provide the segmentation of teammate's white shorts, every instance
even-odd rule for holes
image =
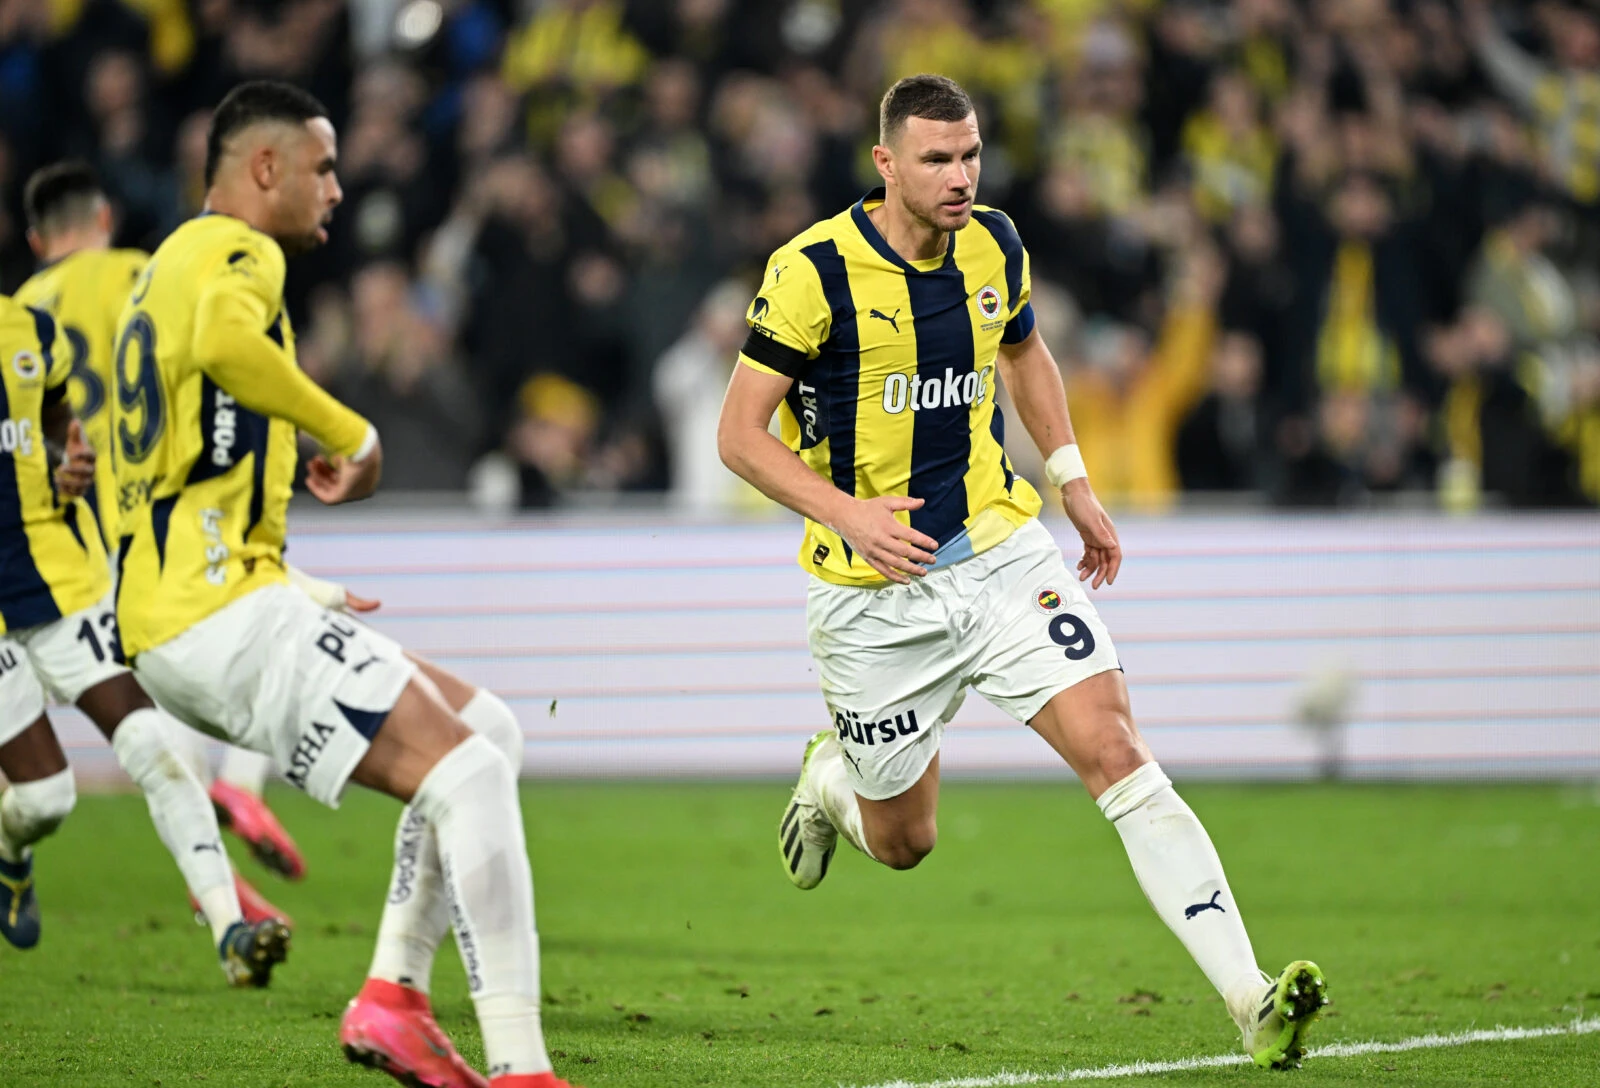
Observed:
[[[93,606],[51,622],[0,635],[0,745],[9,742],[37,720],[44,710],[47,693],[63,703],[73,703],[90,688],[126,672],[117,632],[113,597],[108,594]]]
[[[416,669],[397,643],[353,618],[323,610],[298,588],[278,583],[253,592],[199,622],[171,640],[137,655],[134,670],[153,698],[176,717],[203,732],[273,757],[287,780],[321,802],[336,808],[346,783]]]
[[[902,794],[919,780],[938,750],[944,725],[958,710],[969,686],[1016,720],[1027,723],[1056,694],[1092,676],[1120,667],[1110,635],[1048,530],[1032,519],[1000,544],[972,558],[944,567],[934,566],[924,578],[876,589],[837,586],[812,576],[808,597],[809,645],[857,794],[879,801]]]

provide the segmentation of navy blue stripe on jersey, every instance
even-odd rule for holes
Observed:
[[[8,631],[15,631],[60,619],[61,613],[48,586],[36,566],[24,524],[22,505],[15,458],[7,452],[0,455],[0,615]],[[4,382],[0,380],[0,418],[10,418],[9,398]]]
[[[120,596],[125,580],[123,575],[126,560],[134,540],[133,535],[125,535],[120,538],[115,563],[115,570],[116,574],[113,601],[115,610],[120,604]]]
[[[1026,340],[1033,330],[1036,322],[1034,312],[1030,302],[1024,304],[1022,308],[1014,318],[1008,322],[1003,331],[1001,339],[1004,344],[1017,344]]]
[[[249,532],[260,522],[264,505],[264,489],[269,421],[266,417],[240,405],[208,376],[203,375],[198,422],[203,445],[186,478],[186,486],[213,479],[233,469],[248,455],[254,454],[250,518],[242,539],[248,539]]]
[[[965,478],[971,455],[971,405],[962,395],[965,376],[974,372],[975,347],[964,276],[951,258],[937,272],[907,272],[906,281],[916,341],[919,404],[914,415],[908,496],[924,499],[924,506],[910,512],[911,527],[934,538],[942,546],[964,531],[968,508]]]
[[[995,404],[991,418],[991,434],[1000,448],[1000,460],[1002,469],[1004,473],[1005,486],[1008,493],[1012,492],[1015,477],[1010,467],[1005,454],[1004,419],[999,406]]]
[[[110,542],[105,538],[104,526],[100,524],[99,515],[100,507],[98,499],[97,486],[91,483],[84,497],[85,502],[91,513],[91,519],[101,540],[102,544],[109,554],[110,548]]]
[[[262,519],[265,499],[265,479],[268,455],[268,418],[241,410],[241,423],[245,413],[253,417],[248,434],[249,451],[254,455],[252,465],[252,488],[249,519],[240,540],[248,542],[250,534]]]
[[[87,547],[82,533],[78,524],[78,507],[76,503],[70,501],[63,511],[63,519],[66,525],[76,540],[80,548],[84,549],[87,555]]]
[[[834,485],[847,494],[855,494],[856,413],[859,394],[860,350],[855,308],[851,293],[845,262],[833,240],[825,240],[804,248],[802,252],[817,270],[823,291],[831,312],[829,337],[821,346],[817,366],[813,371],[817,388],[827,409],[827,425],[824,433],[831,441],[831,474]],[[803,390],[807,387],[802,381],[796,388]]]
[[[821,434],[830,439],[830,470],[833,484],[846,494],[856,494],[856,425],[859,394],[860,346],[855,310],[845,262],[833,239],[806,246],[801,252],[816,269],[831,314],[828,339],[820,346],[818,359],[808,375],[812,381],[798,380],[790,392],[790,406],[800,424],[804,449],[808,409],[817,413]],[[853,551],[848,543],[843,543],[847,563],[853,562]]]
[[[280,348],[285,347],[285,339],[282,327],[283,315],[281,310],[264,333]]]
[[[152,529],[158,560],[158,569],[164,569],[165,549],[170,526],[170,518],[178,496],[174,495],[154,500],[150,505]]]
[[[33,317],[37,336],[41,346],[46,375],[51,371],[53,360],[53,351],[56,334],[56,323],[49,313],[43,310],[29,307],[30,312]]]

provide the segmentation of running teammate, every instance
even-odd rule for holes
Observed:
[[[70,373],[67,397],[96,456],[94,481],[86,497],[102,541],[116,540],[116,491],[108,393],[113,393],[111,355],[118,317],[149,255],[137,249],[112,249],[112,211],[99,180],[86,164],[67,161],[42,168],[29,178],[23,196],[30,244],[43,267],[17,290],[16,300],[53,315]],[[304,872],[297,848],[259,796],[271,763],[259,754],[230,747],[220,776],[210,784],[210,796],[221,824],[241,836],[258,860],[294,880]],[[246,919],[288,918],[237,873],[236,890]],[[201,735],[180,726],[171,739],[172,748],[185,755],[202,783],[209,775]]]
[[[1296,960],[1274,980],[1262,974],[1210,838],[1153,759],[1135,726],[1113,642],[1079,582],[1112,583],[1123,560],[1116,530],[1092,492],[1073,435],[1058,367],[1033,324],[1027,254],[1006,215],[974,204],[982,146],[972,101],[960,86],[942,76],[901,79],[883,97],[874,162],[885,186],[776,251],[748,316],[751,330],[725,399],[718,435],[723,459],[737,474],[807,519],[798,561],[809,573],[809,645],[835,725],[808,743],[798,785],[779,825],[779,843],[788,876],[799,888],[814,888],[826,874],[838,837],[890,868],[911,869],[935,847],[940,735],[970,687],[1039,733],[1076,772],[1118,831],[1147,898],[1223,997],[1255,1062],[1274,1067],[1298,1063],[1305,1028],[1325,1003],[1323,978],[1315,964]],[[1048,531],[1037,522],[1041,498],[1007,461],[996,379],[1003,380],[1085,547],[1074,578]],[[768,422],[782,405],[783,441],[768,434]]]
[[[179,726],[156,707],[125,666],[114,613],[109,568],[92,511],[79,497],[95,479],[96,461],[66,398],[72,354],[49,314],[0,298],[0,768],[12,784],[0,798],[0,934],[20,949],[36,945],[42,932],[30,848],[62,822],[76,802],[73,778],[43,707],[46,690],[81,709],[109,739],[119,762],[144,792],[153,821],[210,924],[225,973],[234,985],[267,985],[272,967],[285,956],[290,933],[279,920],[244,923],[212,808],[202,786],[169,742]],[[52,456],[62,462],[52,474]]]
[[[181,226],[153,255],[123,311],[116,354],[119,533],[118,615],[128,656],[158,699],[188,723],[272,756],[291,784],[333,807],[350,779],[405,801],[394,880],[409,882],[434,916],[448,912],[467,973],[495,1088],[559,1088],[543,1042],[531,878],[512,766],[494,742],[473,733],[399,646],[355,620],[323,609],[288,580],[282,559],[297,426],[328,451],[310,463],[306,487],[325,504],[355,501],[373,493],[381,473],[382,451],[375,428],[316,386],[298,368],[282,298],[285,254],[320,245],[341,194],[335,175],[336,138],[323,106],[286,83],[254,82],[235,88],[216,109],[207,138],[207,213]],[[347,1055],[410,1079],[383,1054],[347,1044]],[[412,1013],[427,1011],[424,990],[396,983]],[[414,1083],[477,1084],[462,1064],[452,1079]]]

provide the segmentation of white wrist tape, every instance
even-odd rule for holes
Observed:
[[[319,607],[340,612],[346,611],[347,599],[347,591],[344,585],[312,577],[294,566],[286,564],[285,569],[290,583],[311,598]]]
[[[372,452],[377,445],[379,437],[375,427],[370,422],[367,431],[362,443],[355,453],[351,455],[350,460],[358,463],[364,461]]]
[[[1087,477],[1087,471],[1078,445],[1074,443],[1059,447],[1048,458],[1045,465],[1046,476],[1052,486],[1059,488],[1073,480]]]

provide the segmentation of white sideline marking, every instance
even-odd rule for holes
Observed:
[[[1110,1079],[1249,1064],[1250,1059],[1241,1053],[1156,1062],[1139,1061],[1134,1063],[1064,1070],[1048,1073],[999,1073],[991,1076],[958,1078],[929,1082],[897,1081],[874,1085],[869,1088],[1014,1088],[1018,1086]],[[1460,1046],[1480,1042],[1512,1041],[1555,1036],[1582,1035],[1600,1032],[1600,1017],[1591,1017],[1566,1024],[1532,1028],[1500,1027],[1467,1031],[1443,1035],[1431,1034],[1390,1042],[1337,1043],[1308,1049],[1306,1057],[1311,1059],[1355,1056]]]

